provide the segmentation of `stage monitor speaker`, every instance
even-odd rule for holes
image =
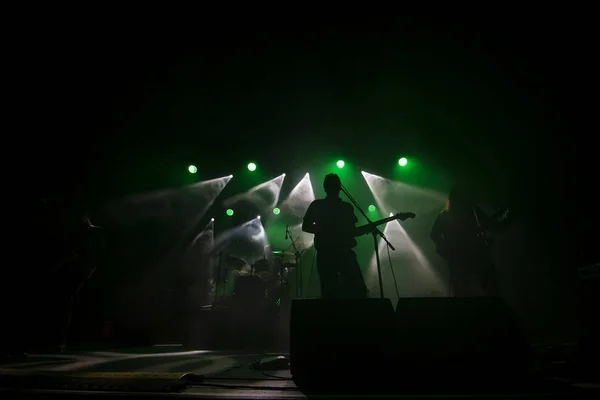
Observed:
[[[527,366],[528,344],[518,317],[501,298],[491,297],[466,297],[462,298],[400,298],[396,306],[397,335],[397,353],[400,361],[398,369],[411,374],[425,374],[431,377],[438,373],[451,379],[459,377],[481,379],[482,375],[499,378],[508,375],[521,375]]]
[[[393,307],[389,299],[303,299],[292,301],[290,329],[290,369],[295,382],[302,387],[312,386],[325,383],[329,385],[342,382],[352,390],[358,382],[372,381],[368,375],[374,373],[382,377],[389,360],[391,343],[394,338],[394,314]]]
[[[579,272],[578,293],[578,312],[579,328],[578,351],[578,365],[579,373],[583,379],[593,379],[594,376],[600,376],[600,366],[598,362],[600,358],[600,323],[598,323],[598,304],[600,304],[600,262],[586,267],[580,268]]]

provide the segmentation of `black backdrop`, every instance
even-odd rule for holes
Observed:
[[[337,147],[342,139],[345,148],[371,162],[387,158],[380,140],[400,145],[446,171],[453,179],[474,180],[511,198],[536,221],[538,232],[555,251],[552,268],[557,283],[572,275],[580,253],[593,260],[595,214],[587,193],[595,189],[595,171],[589,119],[592,65],[586,47],[586,24],[580,23],[576,29],[537,20],[506,20],[463,23],[407,17],[398,19],[363,19],[360,24],[315,22],[308,30],[304,24],[260,25],[231,20],[215,26],[190,27],[171,30],[129,20],[109,24],[72,22],[58,25],[35,36],[16,64],[24,87],[15,97],[27,101],[13,146],[20,158],[17,200],[45,197],[63,204],[97,204],[100,200],[178,184],[174,177],[188,162],[201,163],[217,175],[252,154],[264,163],[278,164],[283,156],[277,144],[290,135],[300,137],[294,144],[297,159],[314,144]]]

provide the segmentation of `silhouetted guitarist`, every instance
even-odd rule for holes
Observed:
[[[508,210],[500,210],[502,214],[501,220],[497,219],[497,213],[492,216],[488,216],[472,202],[464,189],[456,186],[451,190],[445,210],[435,220],[430,236],[435,243],[437,252],[447,261],[449,267],[451,292],[456,297],[473,295],[473,282],[478,283],[485,294],[490,296],[499,294],[498,285],[490,251],[490,243],[486,236],[486,231],[499,232],[503,230],[508,214]]]
[[[346,297],[363,298],[367,297],[367,290],[360,267],[353,249],[357,244],[355,237],[373,232],[377,225],[397,219],[406,219],[415,216],[411,213],[398,214],[389,218],[359,227],[355,226],[358,221],[351,204],[340,199],[341,182],[337,174],[330,174],[325,177],[324,188],[327,195],[325,199],[319,199],[312,202],[307,211],[303,221],[302,230],[315,235],[314,241],[317,252],[317,267],[320,278],[322,298],[331,298]]]
[[[57,327],[56,336],[50,335],[49,340],[55,341],[49,346],[56,346],[55,351],[64,349],[72,317],[72,310],[75,299],[81,289],[94,273],[98,265],[99,257],[104,245],[104,236],[103,229],[92,224],[88,213],[84,212],[80,218],[76,220],[72,230],[69,230],[67,238],[68,246],[68,251],[66,255],[56,267],[51,278],[54,283],[54,296]]]

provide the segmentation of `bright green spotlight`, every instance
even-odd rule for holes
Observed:
[[[226,215],[228,216],[232,216],[234,215],[234,211],[231,209],[227,209],[226,211]]]
[[[276,208],[273,209],[273,214],[275,215],[279,215],[280,213],[280,209],[276,207]]]
[[[188,171],[192,174],[195,174],[197,171],[197,167],[193,165],[191,165],[188,167]]]
[[[368,207],[368,211],[370,212],[374,212],[376,209],[377,208],[373,205],[369,205]]]
[[[344,168],[345,164],[346,163],[342,160],[338,160],[336,164],[338,168]]]
[[[404,157],[403,157],[399,159],[398,164],[401,166],[406,166],[408,162],[406,158]]]
[[[251,162],[252,163],[249,163],[247,167],[249,171],[255,171],[257,167],[255,163]]]

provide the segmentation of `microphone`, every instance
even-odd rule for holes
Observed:
[[[288,225],[286,225],[285,232],[285,240],[288,240]]]

